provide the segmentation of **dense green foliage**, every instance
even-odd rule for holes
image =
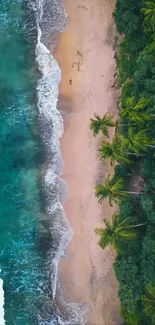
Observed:
[[[120,240],[118,250],[112,239],[104,237],[108,230],[101,229],[97,231],[100,237],[100,244],[103,249],[106,245],[105,239],[116,249],[117,255],[114,267],[115,273],[119,283],[119,297],[121,304],[121,314],[126,325],[151,325],[155,324],[155,144],[155,33],[155,0],[150,1],[138,0],[116,0],[116,6],[114,14],[115,21],[118,32],[121,33],[121,40],[118,45],[117,59],[118,69],[118,87],[121,87],[121,107],[119,115],[119,121],[116,122],[116,133],[115,137],[111,143],[103,141],[99,149],[102,159],[110,159],[112,164],[119,163],[115,168],[115,172],[113,178],[108,178],[104,184],[100,184],[96,186],[95,193],[100,202],[108,197],[110,205],[113,201],[119,203],[120,209],[119,219],[117,216],[117,224],[119,225],[129,217],[132,225],[144,223],[146,225],[140,228],[135,240],[126,241]],[[122,156],[126,159],[129,161],[123,161]],[[110,230],[111,225],[106,223]],[[119,139],[117,143],[116,138]]]
[[[155,148],[149,147],[145,156],[140,156],[136,150],[137,158],[130,156],[131,163],[127,167],[120,165],[115,168],[115,176],[124,178],[124,182],[128,183],[132,176],[134,181],[135,175],[143,180],[141,186],[145,194],[137,197],[125,198],[125,200],[120,202],[120,214],[123,219],[132,214],[133,222],[147,222],[147,229],[141,228],[141,234],[138,240],[125,246],[125,250],[124,255],[118,253],[114,267],[116,276],[119,282],[119,296],[121,304],[121,314],[126,324],[131,325],[147,325],[154,324],[155,307],[155,303],[148,307],[146,288],[155,288]],[[151,22],[146,9],[144,8],[155,7],[155,1],[151,1],[152,5],[141,0],[117,0],[114,16],[118,32],[123,33],[125,37],[119,46],[117,58],[119,71],[118,80],[118,86],[122,87],[121,105],[120,118],[126,121],[127,113],[131,120],[137,121],[136,126],[137,132],[141,132],[145,128],[146,136],[143,133],[146,144],[155,140],[155,123],[154,119],[155,111],[155,46],[154,37],[152,31],[155,25],[155,19],[154,12],[150,13],[152,20]],[[142,107],[136,109],[134,113],[133,107],[142,99],[146,98],[142,103]],[[128,136],[127,131],[122,129],[121,131],[125,138]],[[140,141],[141,152],[145,154],[143,146],[143,141]],[[151,308],[150,314],[147,308]],[[142,117],[141,122],[137,119]]]

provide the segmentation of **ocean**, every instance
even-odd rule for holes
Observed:
[[[61,156],[59,140],[63,133],[63,119],[57,107],[58,95],[58,85],[61,79],[61,72],[57,62],[52,55],[56,42],[56,36],[66,28],[66,14],[62,0],[1,0],[0,5],[0,151],[1,155],[0,164],[0,266],[1,290],[1,298],[4,293],[4,308],[2,300],[0,306],[0,317],[6,325],[29,325],[84,324],[86,320],[87,308],[86,304],[69,304],[65,303],[59,281],[59,261],[65,254],[66,246],[73,235],[63,208],[63,204],[67,194],[67,186],[61,177],[63,170],[63,161]]]

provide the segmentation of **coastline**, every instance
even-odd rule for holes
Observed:
[[[99,205],[94,195],[94,187],[97,182],[105,180],[108,174],[112,174],[113,171],[109,163],[104,164],[104,172],[103,169],[103,162],[99,161],[97,150],[99,139],[95,139],[89,129],[89,121],[95,112],[103,116],[107,111],[117,116],[116,94],[112,86],[114,83],[115,66],[113,46],[114,44],[115,32],[112,14],[114,7],[114,0],[109,1],[77,0],[75,3],[70,0],[65,0],[65,9],[68,14],[67,21],[68,25],[66,31],[60,35],[58,44],[54,56],[57,60],[62,72],[62,79],[59,86],[60,95],[58,105],[60,109],[66,112],[64,119],[64,125],[65,131],[61,141],[61,148],[64,161],[64,168],[63,179],[68,183],[68,198],[64,207],[66,214],[74,233],[73,237],[67,248],[66,257],[60,262],[60,276],[65,298],[69,302],[78,302],[85,301],[91,305],[92,312],[90,323],[96,325],[107,325],[118,324],[120,320],[119,303],[117,298],[118,286],[113,270],[113,264],[115,257],[115,253],[109,248],[103,251],[97,244],[97,238],[94,232],[94,229],[103,225],[102,220],[105,216],[110,218],[117,207],[111,208],[107,201]],[[111,130],[111,138],[115,130]]]

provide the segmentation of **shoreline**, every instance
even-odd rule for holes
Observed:
[[[77,0],[76,4],[71,2],[71,0],[65,0],[65,10],[68,14],[67,19],[67,27],[64,33],[60,35],[58,44],[53,56],[57,60],[62,72],[62,79],[59,86],[59,96],[58,107],[67,113],[64,119],[64,134],[61,140],[61,149],[64,162],[64,172],[62,177],[68,185],[68,199],[64,206],[65,212],[74,233],[72,239],[67,246],[66,257],[60,263],[60,277],[64,293],[64,297],[68,302],[72,303],[84,301],[90,305],[92,309],[92,315],[89,323],[96,325],[106,325],[119,324],[120,320],[119,308],[119,304],[117,296],[118,289],[118,285],[114,275],[113,264],[115,257],[115,253],[109,248],[103,251],[97,244],[97,238],[94,232],[95,228],[103,226],[102,220],[105,215],[110,219],[116,207],[110,208],[107,201],[99,205],[94,195],[94,187],[96,183],[105,179],[113,171],[109,163],[104,164],[105,169],[103,172],[103,163],[98,160],[97,146],[100,140],[94,138],[89,128],[89,121],[95,111],[97,114],[104,115],[108,111],[117,117],[116,91],[112,88],[116,67],[113,48],[115,35],[114,24],[112,18],[112,12],[114,8],[114,0],[109,1]],[[115,131],[111,130],[111,137]]]

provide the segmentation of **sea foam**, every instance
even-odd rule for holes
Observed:
[[[38,106],[42,137],[45,144],[47,156],[47,162],[43,172],[43,179],[47,205],[46,208],[46,212],[51,218],[51,229],[53,241],[55,242],[55,246],[50,253],[51,256],[49,265],[51,281],[52,294],[54,299],[56,292],[56,287],[58,272],[58,266],[60,258],[64,255],[64,251],[68,243],[72,236],[72,232],[62,206],[62,195],[60,174],[62,173],[63,165],[63,161],[61,155],[59,139],[63,134],[63,119],[60,113],[57,109],[58,93],[58,85],[61,79],[61,71],[56,60],[53,57],[49,50],[41,41],[42,35],[39,23],[42,16],[42,1],[39,2],[39,10],[37,19],[38,35],[38,39],[36,47],[36,59],[41,75],[37,85]]]
[[[3,281],[0,277],[0,325],[5,325],[4,314],[4,294],[3,285]]]

